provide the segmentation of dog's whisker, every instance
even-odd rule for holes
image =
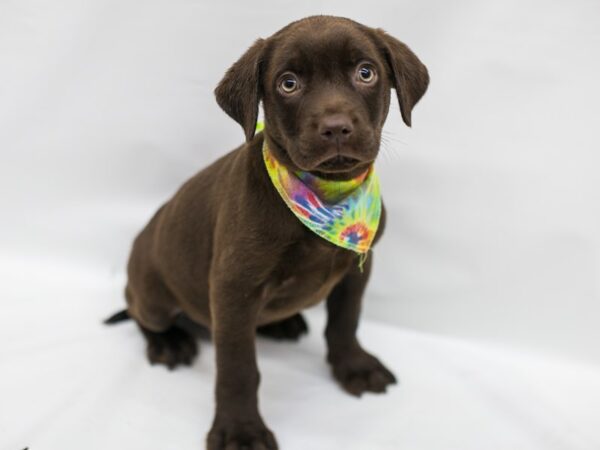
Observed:
[[[388,136],[382,136],[381,141],[382,155],[384,155],[388,162],[397,162],[401,158],[398,150],[394,143],[390,142]]]
[[[390,162],[389,159],[387,143],[386,142],[382,140],[380,146],[382,158],[383,158],[388,162]]]
[[[404,146],[408,145],[408,143],[392,133],[384,130],[382,133],[382,139],[385,138],[386,140],[393,141],[400,144]]]

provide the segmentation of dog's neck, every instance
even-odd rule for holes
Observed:
[[[263,137],[267,142],[270,151],[281,164],[285,165],[287,169],[293,172],[304,171],[295,164],[294,163],[285,149],[275,138],[265,131],[263,129]],[[371,163],[365,165],[361,164],[350,170],[341,172],[333,172],[331,173],[319,171],[308,171],[308,173],[325,180],[338,181],[346,181],[354,179],[367,171]]]

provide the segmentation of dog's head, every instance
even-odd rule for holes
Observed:
[[[271,149],[281,162],[291,167],[335,177],[359,173],[376,158],[380,143],[381,131],[389,109],[391,88],[395,89],[404,122],[410,126],[412,109],[426,91],[429,80],[427,69],[407,46],[379,29],[369,28],[348,19],[325,16],[314,16],[292,23],[267,39],[259,39],[228,71],[214,92],[219,105],[244,128],[247,142],[253,138],[257,119],[259,103],[262,99],[265,114],[266,136]]]

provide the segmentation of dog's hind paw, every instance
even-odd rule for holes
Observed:
[[[308,334],[308,326],[303,316],[298,313],[286,319],[276,322],[257,327],[257,334],[277,340],[297,340],[304,334]]]
[[[140,326],[147,341],[147,356],[151,364],[164,364],[171,370],[180,365],[191,365],[198,352],[198,348],[197,343],[193,336],[180,328],[174,326],[163,332],[154,332],[146,329]]]

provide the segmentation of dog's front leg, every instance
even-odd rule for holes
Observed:
[[[264,423],[258,410],[257,394],[259,382],[259,374],[256,360],[255,341],[256,317],[260,301],[244,294],[245,290],[233,285],[212,287],[211,291],[212,325],[213,337],[216,350],[217,373],[216,392],[216,412],[213,424],[207,438],[207,450],[230,450],[246,448],[272,450],[276,450],[277,446],[274,436]]]
[[[365,391],[378,392],[385,392],[387,386],[396,382],[394,375],[375,357],[363,349],[356,336],[361,308],[362,299],[370,274],[372,262],[372,253],[370,253],[361,271],[358,266],[354,265],[342,280],[334,288],[327,299],[328,320],[325,333],[328,349],[327,360],[331,365],[334,376],[344,389],[352,395],[359,396]]]

